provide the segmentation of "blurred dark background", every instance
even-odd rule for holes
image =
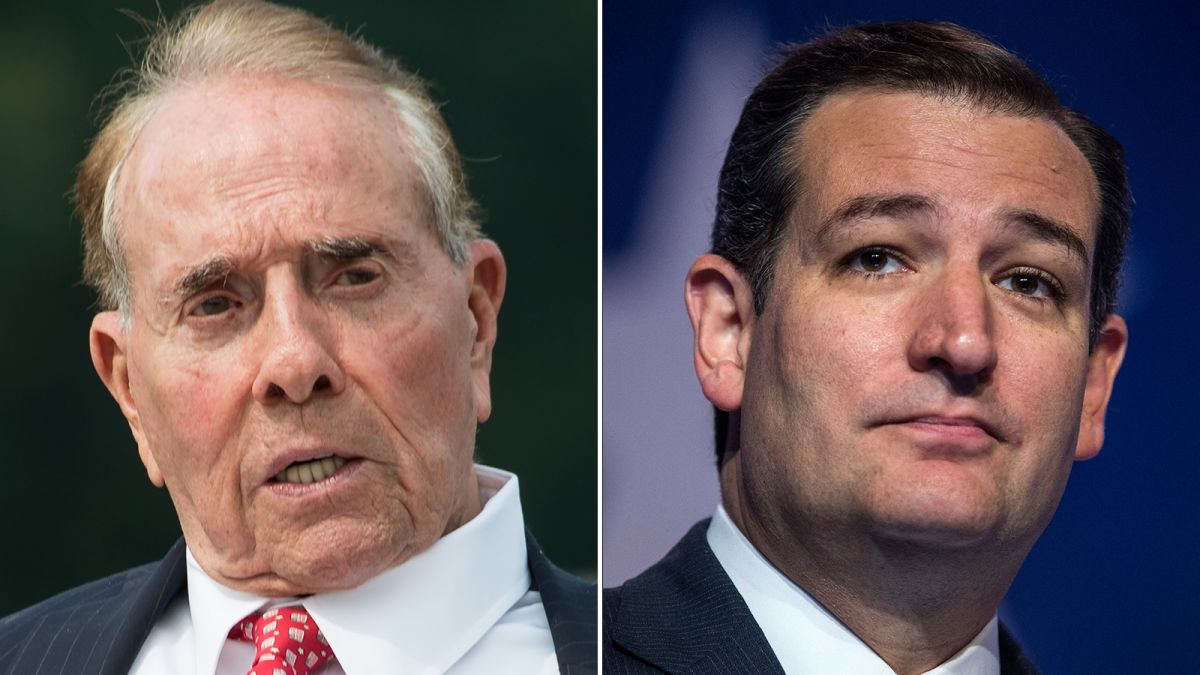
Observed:
[[[510,271],[493,371],[494,416],[478,432],[478,460],[519,474],[526,521],[558,565],[594,577],[596,565],[596,297],[596,56],[597,12],[594,3],[548,0],[454,3],[392,3],[328,0],[294,3],[362,35],[431,81],[467,166],[470,189],[485,210],[484,229],[503,248]],[[0,451],[6,475],[0,497],[0,617],[76,584],[159,558],[180,534],[169,497],[149,484],[122,416],[92,370],[86,342],[94,294],[80,284],[79,226],[66,196],[95,127],[94,97],[130,59],[126,47],[146,33],[118,7],[152,18],[159,15],[153,0],[6,2],[0,6],[0,107],[0,268],[13,286],[0,320]],[[163,12],[173,17],[184,2],[160,0]]]
[[[951,20],[981,31],[1027,60],[1049,80],[1065,102],[1086,112],[1124,143],[1136,203],[1121,305],[1132,332],[1129,350],[1109,411],[1105,449],[1094,460],[1076,465],[1058,514],[1030,554],[1001,612],[1047,675],[1111,673],[1197,673],[1196,654],[1179,648],[1195,641],[1200,584],[1200,437],[1196,434],[1198,301],[1196,266],[1173,256],[1200,248],[1192,191],[1200,184],[1196,158],[1200,154],[1198,10],[1188,3],[1039,2],[969,3],[932,0],[897,2],[854,0],[820,4],[780,0],[734,2],[605,0],[603,13],[604,415],[604,584],[614,585],[661,557],[693,521],[712,514],[717,498],[709,406],[701,397],[692,367],[691,333],[681,299],[684,274],[695,256],[705,251],[715,203],[717,172],[743,100],[762,73],[774,43],[808,39],[828,24],[910,18]]]

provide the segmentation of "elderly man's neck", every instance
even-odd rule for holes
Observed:
[[[721,468],[722,502],[731,520],[767,560],[828,610],[884,660],[897,674],[923,673],[949,660],[977,636],[992,618],[1027,551],[996,551],[987,546],[956,549],[939,548],[877,536],[856,523],[816,522],[783,514],[770,503],[764,510],[745,496],[736,455]]]

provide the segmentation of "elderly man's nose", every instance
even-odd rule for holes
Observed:
[[[908,355],[910,366],[919,371],[939,370],[957,385],[972,388],[989,375],[996,365],[997,355],[994,334],[993,308],[987,290],[987,281],[974,274],[948,275],[931,286],[919,298],[917,306],[913,308],[914,327]]]
[[[265,335],[261,365],[253,386],[253,393],[256,399],[265,404],[289,401],[300,405],[316,395],[338,395],[344,388],[344,375],[331,349],[327,332],[316,317],[307,315],[299,306],[275,307],[263,328]]]

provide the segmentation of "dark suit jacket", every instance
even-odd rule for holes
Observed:
[[[712,673],[757,675],[780,674],[784,672],[765,637],[736,588],[716,558],[706,540],[707,519],[695,525],[664,559],[618,588],[604,590],[604,641],[602,659],[606,675],[659,673],[686,674]],[[1039,671],[1028,661],[1003,625],[1000,630],[1001,671],[1003,675],[1036,675]]]
[[[162,561],[139,567],[68,591],[0,620],[0,673],[15,675],[71,674],[127,674],[154,624],[177,594],[184,591],[186,584],[184,544],[181,538]],[[539,591],[548,619],[561,672],[567,675],[596,673],[596,587],[559,569],[549,561],[531,534],[527,532],[527,551],[534,589]]]

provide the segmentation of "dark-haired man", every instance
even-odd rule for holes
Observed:
[[[1073,460],[1093,457],[1102,446],[1105,408],[1127,343],[1127,328],[1112,309],[1129,214],[1129,195],[1119,143],[1086,118],[1062,105],[1045,82],[1017,58],[973,32],[948,24],[901,22],[845,28],[790,50],[749,96],[721,172],[712,252],[697,259],[687,276],[685,300],[695,333],[695,363],[702,390],[715,407],[722,502],[712,520],[700,523],[659,563],[605,596],[605,672],[972,673],[1037,672],[996,619],[997,605],[1060,499]]]

